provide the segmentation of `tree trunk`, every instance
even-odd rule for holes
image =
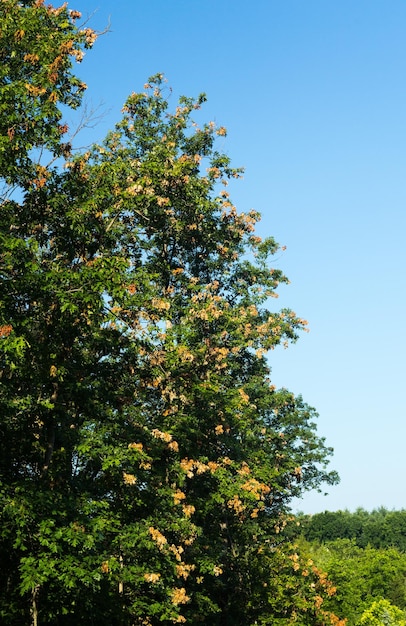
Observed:
[[[38,585],[33,588],[32,593],[31,607],[32,619],[32,626],[38,626],[38,597],[39,587]]]

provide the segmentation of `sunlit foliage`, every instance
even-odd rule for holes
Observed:
[[[103,142],[74,158],[64,140],[59,105],[78,106],[84,85],[71,73],[71,65],[95,39],[93,31],[75,27],[79,14],[38,2],[1,1],[0,12],[4,42],[0,106],[9,113],[1,118],[1,175],[5,188],[0,215],[1,277],[0,311],[1,373],[0,420],[1,436],[0,615],[6,624],[67,624],[278,624],[339,624],[339,619],[324,609],[324,600],[335,592],[326,575],[285,541],[290,499],[337,477],[326,469],[331,451],[315,433],[315,411],[287,390],[274,389],[266,353],[295,339],[307,323],[290,310],[273,310],[278,285],[288,280],[271,261],[280,248],[272,238],[262,239],[255,234],[258,212],[238,212],[227,191],[228,181],[242,175],[214,145],[227,131],[211,122],[197,127],[192,118],[206,98],[182,98],[174,111],[169,111],[165,81],[159,74],[126,101],[121,121]],[[44,148],[58,158],[45,167],[35,160],[35,151]],[[13,184],[22,197],[12,195]]]

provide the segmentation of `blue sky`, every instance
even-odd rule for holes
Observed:
[[[310,513],[326,510],[387,507],[406,508],[405,470],[406,406],[404,381],[406,344],[403,316],[406,308],[405,276],[406,130],[406,5],[405,0],[339,0],[257,0],[254,4],[239,0],[77,0],[68,5],[90,17],[90,25],[102,31],[110,20],[110,32],[99,39],[78,70],[89,87],[87,98],[94,107],[102,101],[105,115],[96,127],[83,133],[81,141],[100,140],[119,118],[121,107],[129,92],[141,90],[149,75],[163,71],[173,89],[173,103],[179,93],[192,96],[205,91],[209,99],[202,116],[228,127],[228,136],[220,146],[232,159],[235,166],[245,166],[245,178],[232,186],[232,198],[241,212],[254,208],[264,215],[257,233],[273,236],[288,249],[276,261],[292,282],[281,290],[279,306],[288,306],[309,321],[310,332],[287,350],[281,349],[270,356],[274,383],[298,393],[319,412],[318,431],[335,450],[332,466],[341,474],[341,485],[329,489],[329,495],[308,494],[295,508]]]

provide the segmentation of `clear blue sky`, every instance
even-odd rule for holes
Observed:
[[[259,235],[272,235],[288,248],[277,262],[292,281],[281,293],[278,305],[290,307],[309,321],[310,331],[296,345],[272,354],[273,382],[300,394],[319,411],[318,431],[336,451],[331,465],[341,473],[341,485],[330,489],[329,495],[308,494],[295,508],[310,513],[348,508],[406,508],[405,467],[406,425],[405,375],[406,243],[406,2],[402,0],[306,0],[169,0],[72,0],[69,6],[91,16],[90,25],[101,30],[111,21],[111,29],[86,56],[78,72],[89,85],[88,98],[96,105],[103,100],[107,113],[98,126],[83,136],[97,141],[119,120],[121,107],[129,92],[140,90],[149,75],[164,71],[175,94],[194,95],[204,91],[209,99],[203,113],[208,122],[212,119],[228,128],[228,136],[221,145],[236,165],[246,167],[245,178],[233,186],[233,198],[239,210],[257,209],[263,214]]]

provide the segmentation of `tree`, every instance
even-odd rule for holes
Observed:
[[[237,212],[226,189],[229,180],[241,175],[215,147],[216,136],[226,132],[212,123],[195,127],[191,115],[206,99],[181,98],[176,111],[169,113],[162,75],[157,75],[140,94],[132,94],[124,107],[124,118],[101,145],[73,158],[58,140],[59,110],[53,108],[44,125],[38,118],[20,132],[17,151],[9,146],[2,173],[5,183],[16,183],[25,191],[21,199],[4,197],[1,218],[1,482],[2,617],[10,625],[26,623],[30,612],[33,624],[154,624],[163,623],[248,624],[272,622],[272,617],[297,623],[294,584],[283,591],[283,601],[276,608],[272,580],[288,568],[294,580],[293,549],[283,543],[291,498],[338,477],[326,468],[331,451],[315,433],[315,411],[290,392],[272,387],[266,353],[280,344],[294,340],[306,323],[289,310],[275,312],[268,308],[279,284],[288,279],[269,263],[279,248],[272,238],[262,240],[253,233],[260,214]],[[50,41],[65,32],[70,36],[69,52],[94,38],[73,26],[77,13],[43,6],[42,2],[6,2],[1,5],[4,20],[11,9],[40,33],[46,50],[45,24]],[[68,94],[79,85],[70,72],[70,63],[58,61],[58,101],[77,104]],[[67,160],[62,168],[56,160],[39,175],[29,151],[41,145]],[[302,624],[323,624],[335,619],[322,612],[310,581],[306,592],[314,609]],[[10,35],[10,58],[15,58],[12,47],[23,39]],[[31,80],[42,90],[42,74],[34,72]],[[18,79],[10,73],[7,85]]]
[[[395,606],[391,605],[388,600],[381,599],[373,602],[370,608],[364,611],[359,622],[360,626],[405,626],[406,624],[405,613]]]
[[[321,545],[314,542],[310,544],[304,544],[303,549],[308,552],[318,567],[327,572],[330,579],[336,588],[336,593],[325,600],[324,606],[333,612],[348,619],[348,626],[358,625],[361,615],[371,607],[372,603],[383,598],[403,612],[406,607],[405,583],[406,579],[406,556],[395,548],[377,549],[371,547],[361,548],[356,545],[355,540],[339,539]]]

